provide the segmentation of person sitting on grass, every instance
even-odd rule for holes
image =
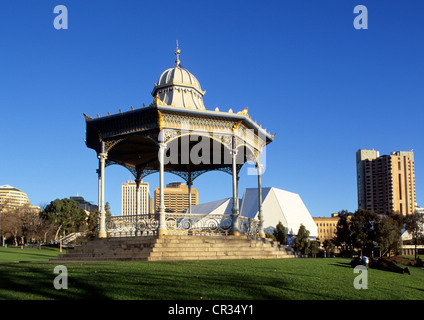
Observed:
[[[354,268],[359,265],[362,265],[367,267],[368,269],[368,267],[364,260],[358,257],[355,257],[350,263],[350,265]]]
[[[419,257],[417,259],[416,266],[419,267],[423,267],[424,266],[423,263],[422,259]]]

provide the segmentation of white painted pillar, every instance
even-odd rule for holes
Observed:
[[[98,227],[97,232],[97,236],[99,236],[100,226],[100,216],[102,199],[101,197],[102,179],[100,167],[100,160],[99,162],[99,167],[96,171],[98,175],[98,222],[97,220]],[[99,156],[97,157],[100,159]]]
[[[232,163],[232,173],[233,193],[233,197],[232,220],[232,226],[231,233],[234,235],[240,235],[239,219],[239,212],[238,189],[238,182],[237,165],[236,161],[237,157],[237,150],[235,146],[235,137],[233,137]]]
[[[258,173],[258,214],[259,224],[259,228],[258,232],[260,237],[265,238],[265,235],[263,227],[263,219],[262,200],[262,194],[261,177],[262,165],[258,162],[256,166]]]
[[[136,219],[135,236],[141,235],[139,233],[139,222],[141,211],[141,198],[140,189],[141,181],[138,177],[135,181],[136,183]]]
[[[103,238],[107,237],[106,230],[105,220],[106,216],[105,207],[104,190],[105,178],[105,162],[107,158],[107,153],[104,152],[104,142],[102,141],[101,153],[98,154],[99,164],[99,211],[100,215],[99,228],[98,236],[99,238]]]
[[[166,147],[166,143],[160,143],[159,146],[159,154],[160,188],[160,192],[159,213],[159,218],[158,235],[166,235],[167,233],[166,220],[165,213],[164,192],[164,158]]]
[[[189,209],[188,211],[191,216],[192,210],[191,212],[192,202],[192,187],[191,172],[189,172],[189,177],[187,182],[188,188],[189,205]]]

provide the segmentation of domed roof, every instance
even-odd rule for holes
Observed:
[[[164,71],[160,77],[152,92],[152,96],[155,97],[156,102],[158,98],[162,104],[179,107],[194,109],[205,109],[203,103],[203,96],[206,91],[202,91],[200,84],[195,76],[181,66],[179,58],[180,50],[177,42],[177,49],[174,51],[177,57],[175,66]]]
[[[163,72],[159,79],[159,80],[155,87],[159,87],[168,85],[173,84],[179,84],[188,86],[193,87],[202,94],[202,92],[200,84],[194,75],[187,70],[183,68],[179,65],[174,66],[176,67],[170,68]]]

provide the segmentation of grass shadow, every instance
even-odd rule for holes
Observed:
[[[336,262],[338,263],[333,263],[330,265],[334,266],[346,268],[352,269],[352,265],[351,267],[350,262]]]

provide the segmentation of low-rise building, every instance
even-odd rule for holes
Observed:
[[[339,219],[338,213],[334,213],[329,217],[314,217],[313,219],[317,226],[318,234],[317,240],[321,242],[322,244],[325,240],[329,239],[330,240],[336,237],[337,224],[340,218]]]

